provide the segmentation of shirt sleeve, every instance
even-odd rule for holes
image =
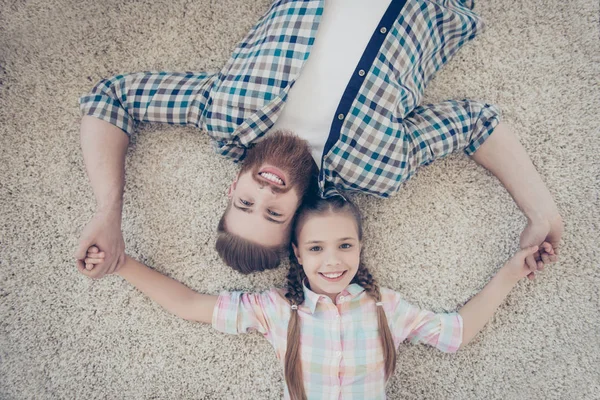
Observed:
[[[450,100],[440,103],[420,106],[413,110],[403,121],[403,127],[406,133],[406,139],[408,143],[408,164],[413,173],[418,166],[426,165],[455,151],[462,150],[468,155],[472,155],[491,134],[500,120],[500,110],[495,106],[477,101],[467,100],[458,101]]]
[[[230,334],[240,334],[255,330],[265,335],[269,334],[274,326],[281,318],[279,318],[279,304],[281,301],[280,296],[275,289],[262,293],[222,292],[219,296],[213,312],[212,324],[213,328],[219,331]]]
[[[406,340],[413,344],[422,343],[430,345],[444,352],[452,353],[457,351],[462,343],[463,329],[463,320],[459,313],[438,314],[428,311],[422,310],[408,303],[397,295],[395,297],[395,306],[391,320],[394,335],[399,342]]]
[[[161,72],[142,72],[112,76],[97,83],[90,93],[81,97],[79,101],[82,114],[93,116],[117,126],[130,137],[138,122],[154,122],[183,125],[190,124],[202,129],[204,113],[216,74],[212,74],[185,72],[181,73]]]

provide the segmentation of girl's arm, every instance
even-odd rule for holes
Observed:
[[[538,251],[538,246],[533,246],[519,251],[504,265],[487,285],[458,311],[463,320],[463,337],[461,348],[470,342],[489,320],[511,290],[519,280],[527,276],[531,272],[526,263],[526,258]],[[544,242],[542,246],[547,253],[553,255],[554,252],[550,243]]]
[[[125,279],[139,290],[148,296],[154,301],[170,312],[184,319],[198,322],[211,323],[213,311],[217,301],[217,296],[201,294],[192,290],[181,283],[162,274],[146,266],[127,256],[124,264],[116,273]],[[86,263],[101,259],[103,255],[97,248],[93,247],[88,252]]]

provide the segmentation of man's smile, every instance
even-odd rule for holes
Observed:
[[[280,186],[286,186],[286,177],[284,173],[280,170],[274,167],[264,167],[259,171],[258,175],[262,178],[267,180],[271,183]]]

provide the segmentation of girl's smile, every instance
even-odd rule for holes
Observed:
[[[342,279],[342,278],[347,272],[347,270],[339,272],[328,272],[330,273],[321,272],[317,273],[320,275],[326,280],[330,282],[336,282]]]

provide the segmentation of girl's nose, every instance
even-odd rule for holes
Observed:
[[[340,264],[340,260],[338,256],[337,258],[337,253],[333,252],[327,255],[326,261],[326,265],[331,266],[335,266]]]

